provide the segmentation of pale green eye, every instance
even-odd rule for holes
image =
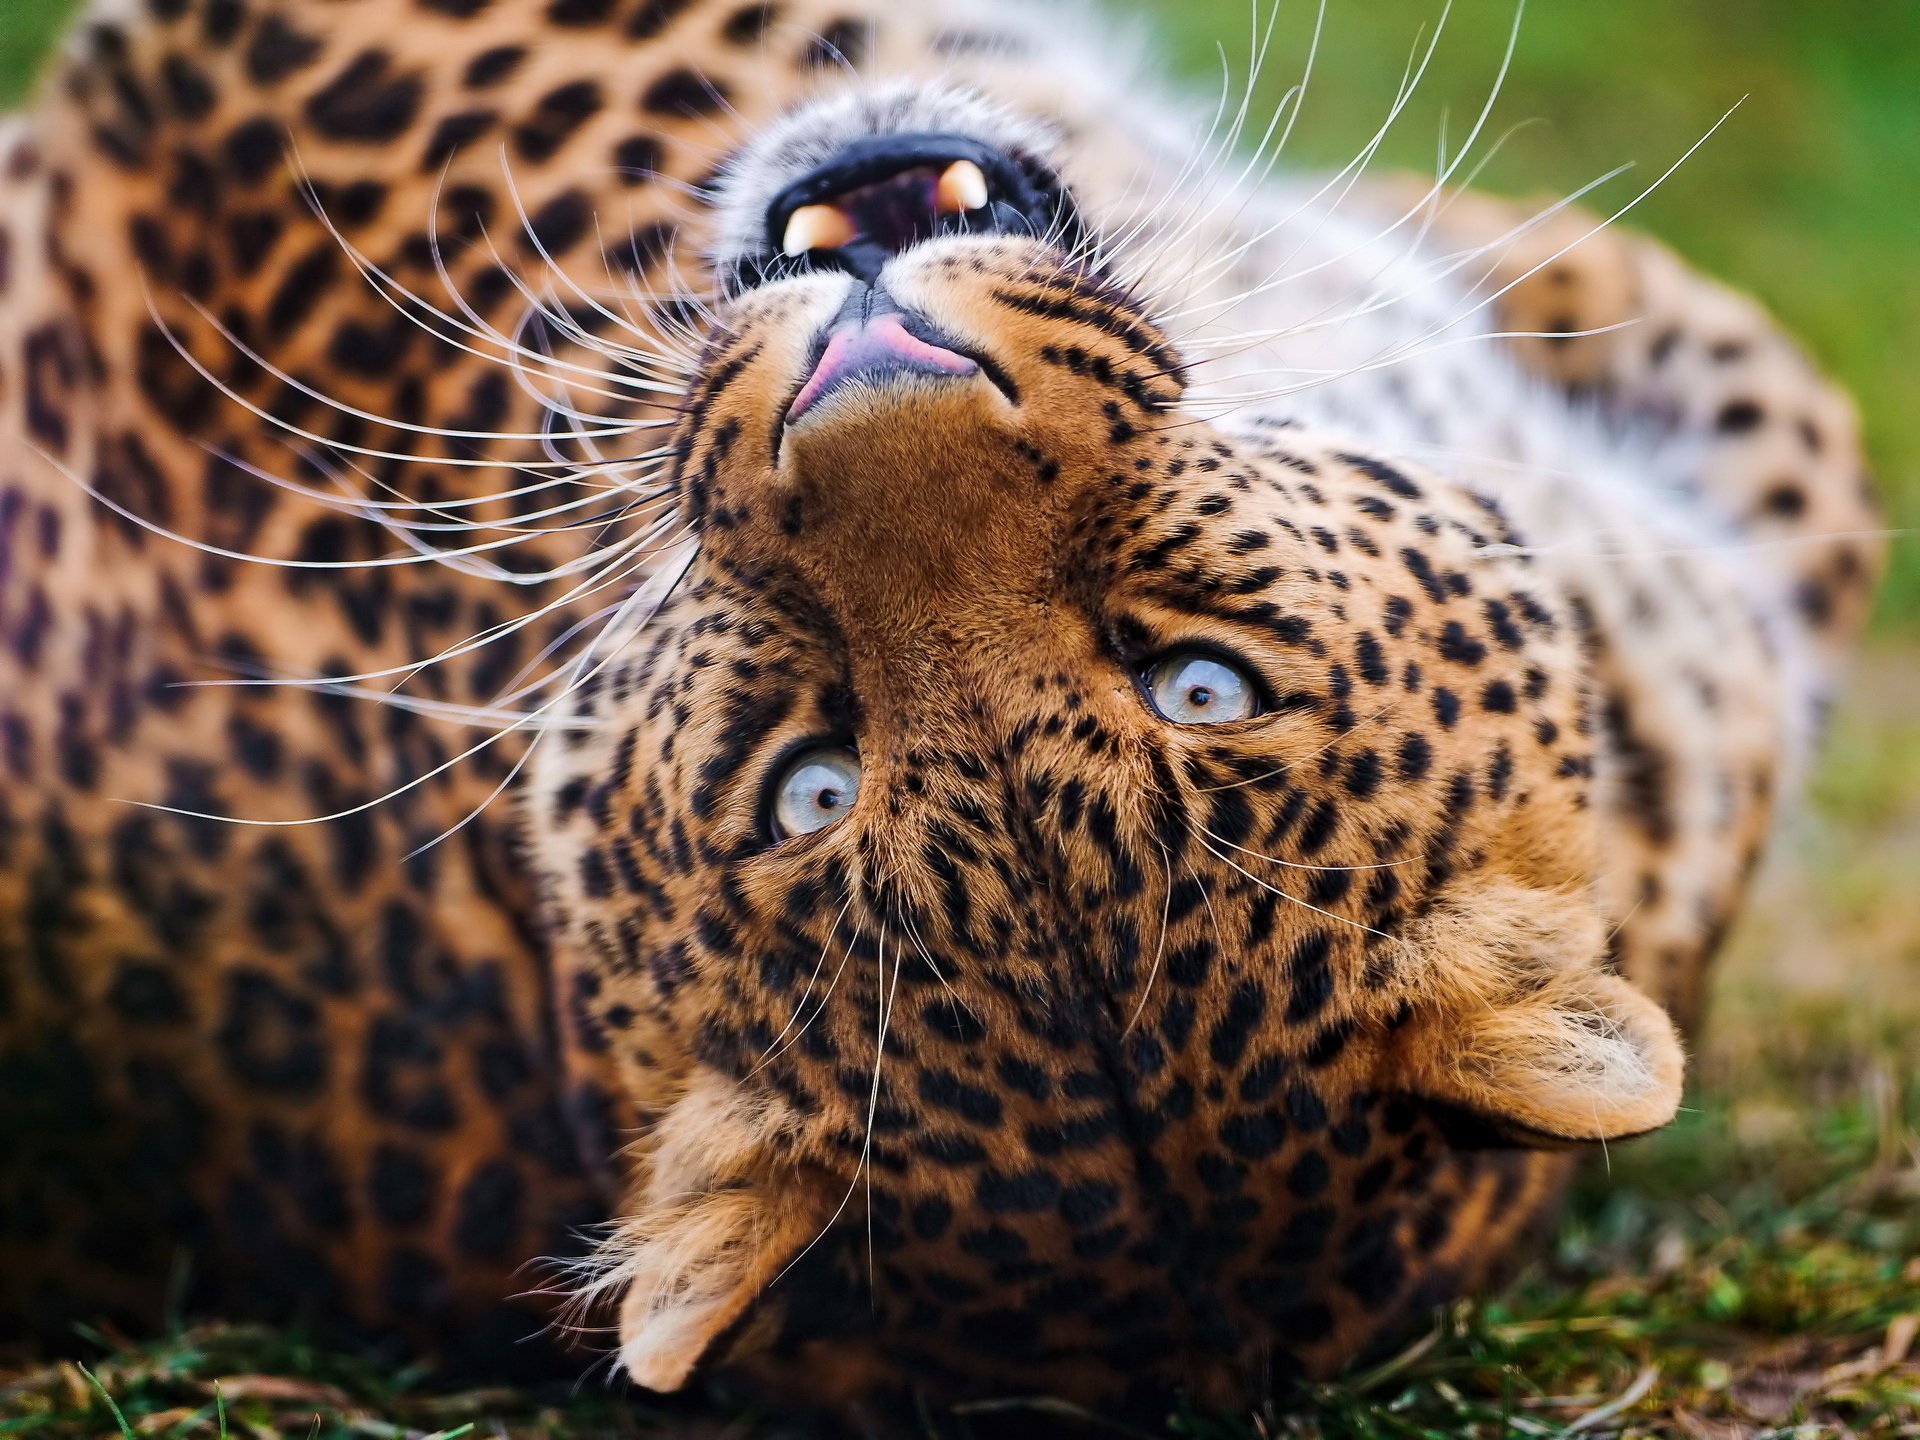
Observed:
[[[1164,657],[1150,665],[1144,678],[1153,705],[1163,718],[1182,725],[1205,725],[1226,723],[1250,718],[1259,711],[1256,688],[1250,676],[1231,662],[1210,653],[1180,652]]]
[[[852,808],[858,796],[861,771],[857,754],[846,747],[820,747],[807,750],[792,760],[775,779],[771,796],[770,819],[775,839],[785,839],[820,831],[840,819]]]

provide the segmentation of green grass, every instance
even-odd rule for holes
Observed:
[[[1448,1313],[1396,1363],[1305,1394],[1288,1414],[1172,1417],[1166,1432],[1203,1440],[1517,1435],[1920,1436],[1920,1134],[1920,728],[1920,544],[1902,539],[1858,697],[1841,715],[1811,799],[1722,966],[1687,1113],[1665,1133],[1618,1148],[1587,1175],[1552,1251],[1508,1294]],[[1746,97],[1730,122],[1633,217],[1705,267],[1760,294],[1862,398],[1874,457],[1900,525],[1920,525],[1920,409],[1908,392],[1920,334],[1919,15],[1915,0],[1858,0],[1844,7],[1783,0],[1534,0],[1495,119],[1496,134],[1520,120],[1483,179],[1514,194],[1565,191],[1626,160],[1639,167],[1606,193],[1623,202]],[[696,1425],[605,1394],[444,1393],[424,1373],[381,1371],[277,1332],[230,1327],[191,1330],[145,1343],[91,1336],[87,1373],[72,1363],[0,1377],[0,1439],[91,1440],[103,1436],[361,1437],[752,1435],[766,1430],[751,1414]],[[1331,0],[1321,64],[1293,149],[1307,163],[1343,162],[1378,122],[1418,31],[1439,15],[1439,0]],[[1463,135],[1496,71],[1513,10],[1504,0],[1457,0],[1427,85],[1384,149],[1382,164],[1431,166],[1443,108]],[[1245,0],[1138,0],[1168,37],[1169,58],[1208,91],[1220,39],[1242,65],[1249,20]],[[0,103],[19,92],[68,8],[65,0],[0,0]],[[1295,77],[1311,1],[1290,0],[1267,104]],[[992,1440],[992,1412],[968,1421],[972,1435]]]

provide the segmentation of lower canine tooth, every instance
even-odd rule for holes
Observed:
[[[982,208],[988,204],[990,196],[986,177],[978,164],[969,160],[959,160],[950,165],[940,176],[937,187],[937,209],[940,214],[964,213]]]
[[[815,204],[798,208],[790,216],[783,239],[783,252],[791,256],[803,254],[810,250],[840,248],[855,238],[855,228],[851,221],[838,207],[827,204]]]

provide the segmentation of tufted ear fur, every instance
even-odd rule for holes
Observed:
[[[1677,1031],[1663,1008],[1603,965],[1604,927],[1590,896],[1546,891],[1495,881],[1439,906],[1392,949],[1390,983],[1411,1007],[1411,1019],[1389,1039],[1388,1075],[1395,1087],[1468,1112],[1509,1143],[1615,1140],[1657,1128],[1672,1120],[1680,1100],[1684,1059]]]
[[[715,1085],[690,1091],[662,1120],[644,1158],[644,1195],[603,1255],[605,1274],[595,1288],[620,1287],[619,1352],[621,1364],[638,1384],[661,1393],[679,1390],[707,1361],[756,1349],[756,1331],[772,1328],[777,1318],[759,1305],[766,1291],[819,1234],[832,1212],[818,1203],[823,1192],[794,1167],[777,1163],[780,1120],[763,1101],[750,1102]]]
[[[736,1339],[764,1290],[809,1237],[782,1233],[779,1214],[766,1205],[763,1197],[745,1190],[706,1196],[646,1243],[620,1309],[620,1360],[635,1382],[654,1392],[681,1390],[701,1364]]]

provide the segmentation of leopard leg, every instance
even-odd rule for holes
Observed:
[[[1568,435],[1595,437],[1603,467],[1588,519],[1566,531],[1632,535],[1560,552],[1551,563],[1591,620],[1601,809],[1616,963],[1690,1027],[1700,1011],[1708,962],[1738,908],[1807,735],[1867,614],[1884,554],[1880,515],[1865,473],[1859,424],[1851,402],[1755,302],[1695,272],[1664,246],[1571,209],[1544,215],[1534,207],[1467,192],[1433,197],[1412,181],[1378,198],[1430,221],[1429,244],[1458,257],[1521,368],[1569,401]]]
[[[1756,301],[1696,272],[1664,245],[1570,207],[1538,220],[1536,207],[1474,193],[1444,196],[1431,232],[1442,247],[1486,251],[1468,269],[1480,275],[1512,352],[1529,371],[1598,408],[1605,421],[1652,438],[1658,480],[1700,502],[1787,578],[1809,646],[1828,673],[1844,658],[1866,617],[1884,557],[1881,512],[1867,474],[1859,420],[1850,399]]]

